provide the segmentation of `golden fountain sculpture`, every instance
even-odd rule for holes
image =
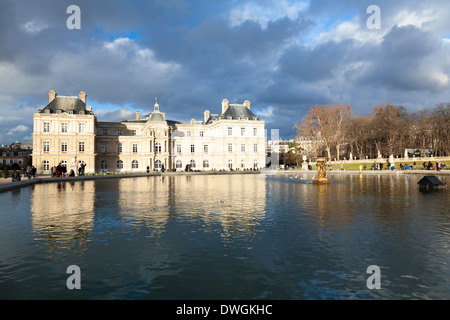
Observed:
[[[313,179],[313,183],[320,184],[327,184],[331,182],[326,178],[326,159],[324,158],[317,158],[316,162],[318,173],[317,177],[314,181]]]

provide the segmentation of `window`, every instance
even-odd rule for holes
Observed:
[[[50,132],[50,123],[46,122],[44,122],[44,132],[46,133]]]
[[[176,168],[178,169],[182,169],[182,161],[181,160],[177,160],[176,163]]]
[[[63,133],[67,133],[68,131],[68,123],[62,123],[61,128],[61,132]]]
[[[177,153],[180,154],[181,152],[181,144],[177,144]]]
[[[191,153],[194,153],[195,151],[195,145],[193,144],[191,144]]]
[[[117,136],[122,136],[123,134],[122,129],[118,129],[117,134],[119,135]]]
[[[101,163],[101,170],[106,170],[107,168],[107,160],[102,160]]]
[[[79,152],[84,152],[85,150],[85,143],[82,141],[80,141],[79,144]]]
[[[186,134],[186,136],[190,137],[191,135],[191,131],[187,131]]]
[[[137,130],[132,130],[132,135],[135,136],[137,135]]]
[[[209,146],[208,145],[204,145],[204,153],[208,153],[209,151]]]
[[[196,168],[196,164],[195,160],[191,160],[190,162],[190,166],[192,169]]]
[[[50,144],[49,141],[44,141],[43,144],[43,151],[45,152],[49,152],[49,148]]]
[[[258,152],[258,144],[254,144],[254,152]]]
[[[79,133],[84,133],[85,131],[85,123],[79,123]]]
[[[255,158],[254,163],[254,168],[257,168],[258,166],[258,162]]]
[[[137,160],[133,160],[132,163],[132,169],[138,169],[139,167],[138,161]]]
[[[133,153],[137,153],[138,151],[138,145],[137,144],[133,144]]]
[[[241,152],[245,152],[245,144],[241,144]]]
[[[228,152],[231,152],[229,153],[233,152],[233,147],[232,143],[228,143]]]
[[[209,161],[208,160],[204,160],[203,163],[203,168],[209,168]]]
[[[108,134],[108,130],[105,128],[103,128],[102,131],[102,135],[106,136]]]
[[[103,144],[101,146],[102,150],[102,154],[103,152],[104,154],[107,153],[107,144]]]
[[[117,169],[123,169],[123,161],[122,160],[118,160],[116,164]]]
[[[117,150],[119,154],[122,153],[122,144],[118,144],[117,149]]]
[[[253,135],[256,136],[258,135],[258,131],[257,128],[253,128]]]
[[[232,127],[228,127],[228,135],[231,136],[232,134]]]
[[[200,131],[200,137],[203,137],[204,136],[204,132],[202,131]]]
[[[160,160],[156,160],[158,161],[155,161],[155,169],[162,169],[162,162]]]
[[[241,161],[241,168],[244,168],[245,166],[245,161],[243,158]]]
[[[231,159],[228,160],[228,165],[229,169],[232,169],[233,165],[233,163]]]
[[[157,153],[161,153],[161,145],[159,142],[155,144],[155,152]]]
[[[63,152],[67,152],[67,142],[62,142],[61,145],[61,151]]]
[[[51,168],[49,166],[49,161],[43,161],[43,170],[47,171]]]
[[[245,127],[241,127],[241,136],[244,136],[245,134]]]

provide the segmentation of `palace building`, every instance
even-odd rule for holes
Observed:
[[[92,108],[86,104],[86,93],[80,92],[79,96],[59,96],[53,91],[49,91],[49,104],[34,114],[33,145],[33,164],[41,174],[49,174],[52,167],[62,164],[75,171],[82,162],[86,165],[85,172],[138,172],[167,170],[172,171],[197,170],[201,171],[216,170],[239,170],[260,169],[265,166],[265,124],[250,110],[250,102],[246,101],[242,104],[230,104],[228,100],[222,100],[221,113],[213,114],[206,110],[201,121],[192,119],[190,123],[182,123],[166,119],[165,113],[161,112],[157,101],[152,112],[142,115],[136,111],[136,118],[117,122],[101,122],[97,120]]]

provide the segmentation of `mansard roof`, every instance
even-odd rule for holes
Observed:
[[[219,114],[210,114],[210,116],[205,123],[206,124],[212,123],[214,121],[222,119],[243,120],[248,118],[250,120],[260,120],[251,110],[244,105],[240,104],[229,104],[229,105],[225,111],[226,112],[222,112]]]
[[[58,109],[62,112],[68,113],[72,112],[77,115],[81,110],[86,114],[94,115],[92,111],[86,109],[86,104],[76,96],[58,96],[53,100],[44,108],[37,111],[40,113],[57,113]]]

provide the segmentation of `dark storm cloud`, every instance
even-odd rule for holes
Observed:
[[[298,1],[254,1],[164,0],[70,1],[30,0],[14,1],[0,0],[0,111],[13,109],[25,118],[32,119],[32,111],[46,104],[48,91],[54,89],[60,94],[77,95],[80,90],[88,93],[88,101],[103,121],[133,114],[136,109],[144,112],[152,110],[155,95],[168,118],[175,120],[201,119],[204,109],[219,113],[221,100],[226,98],[233,102],[252,101],[252,110],[260,114],[272,126],[281,126],[285,135],[313,104],[349,103],[365,111],[377,104],[398,101],[407,106],[432,105],[449,96],[450,43],[441,39],[450,33],[450,21],[447,17],[450,5],[447,1],[377,1],[382,13],[381,30],[368,32],[365,23],[368,16],[366,9],[373,1],[348,0],[338,1],[311,1],[303,5]],[[15,118],[10,123],[2,117],[2,140],[8,132],[29,136],[31,130],[30,121],[21,123]],[[73,3],[81,8],[81,30],[66,29],[67,7]],[[23,132],[26,126],[30,132]],[[105,110],[98,109],[104,104]]]

